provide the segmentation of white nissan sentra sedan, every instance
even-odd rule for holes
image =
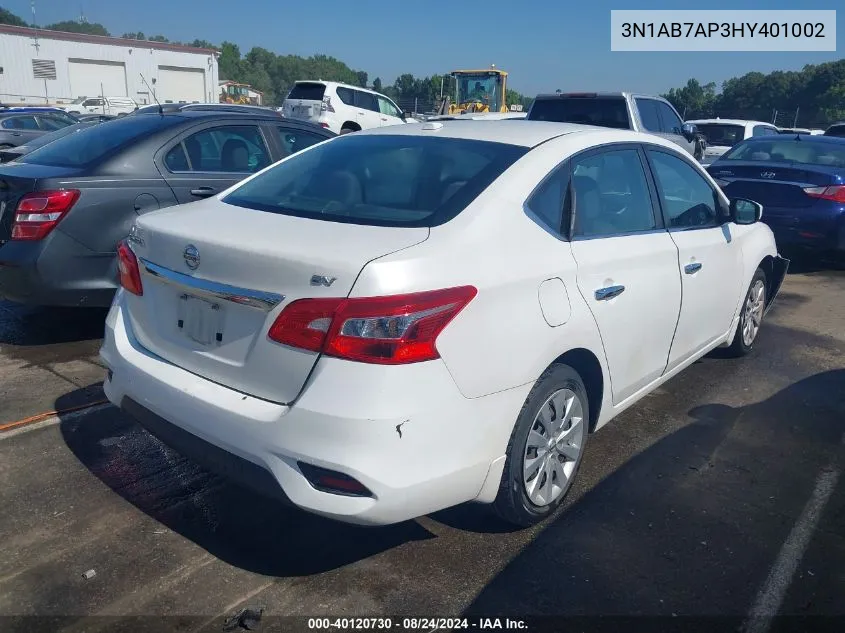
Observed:
[[[727,199],[701,166],[667,140],[628,131],[529,121],[447,121],[372,129],[321,143],[283,160],[213,198],[143,215],[119,247],[120,285],[108,318],[102,357],[108,368],[107,397],[175,450],[239,482],[311,512],[347,522],[376,525],[398,522],[468,501],[492,504],[502,517],[518,525],[530,525],[549,515],[561,502],[575,478],[589,434],[712,349],[725,346],[738,355],[749,352],[787,269],[758,203]]]

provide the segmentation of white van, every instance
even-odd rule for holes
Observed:
[[[115,116],[129,114],[135,111],[138,107],[137,103],[132,99],[127,97],[95,97],[93,98],[82,98],[78,99],[73,103],[65,107],[66,111],[73,114],[86,114],[90,113],[111,115]]]
[[[288,118],[310,121],[339,134],[379,127],[406,123],[403,113],[391,99],[379,93],[359,87],[328,81],[297,81],[289,93],[282,106],[283,115]]]

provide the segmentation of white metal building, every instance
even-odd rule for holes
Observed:
[[[0,102],[33,104],[66,103],[80,97],[115,96],[131,97],[140,105],[152,103],[153,99],[142,79],[142,74],[160,102],[218,102],[218,51],[165,43],[97,36],[0,25]]]

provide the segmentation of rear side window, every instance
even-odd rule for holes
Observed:
[[[55,131],[66,127],[70,124],[63,120],[54,117],[40,116],[38,120],[42,129],[50,131]]]
[[[576,237],[610,236],[650,230],[656,227],[655,219],[644,168],[638,151],[634,149],[621,149],[597,153],[573,160],[573,171],[572,184],[574,204],[574,233]]]
[[[379,112],[379,107],[375,95],[360,91],[355,91],[356,102],[356,106],[375,112]]]
[[[745,127],[740,125],[711,123],[700,123],[696,125],[698,133],[703,135],[708,145],[715,146],[726,146],[730,147],[740,142],[744,139],[745,131]]]
[[[780,135],[774,135],[765,139],[741,143],[724,155],[721,160],[739,160],[761,162],[780,162],[845,167],[845,142],[827,141],[822,140],[816,141],[811,139],[825,137],[804,137],[800,140]]]
[[[526,153],[527,148],[491,142],[405,135],[347,135],[290,158],[243,184],[222,200],[228,204],[274,213],[339,222],[381,226],[433,226],[444,223],[456,216],[513,163]]]
[[[563,220],[566,196],[569,186],[569,164],[559,167],[536,189],[527,202],[526,206],[539,224],[547,228],[556,236],[563,236],[568,229]]]
[[[778,134],[777,130],[768,126],[758,125],[753,128],[752,132],[752,136],[769,136],[773,135]]]
[[[291,90],[288,96],[289,99],[295,99],[321,101],[323,98],[325,91],[325,85],[321,83],[311,82],[296,83]]]
[[[621,129],[630,129],[630,123],[625,99],[621,97],[566,97],[536,100],[531,109],[528,119],[582,124]]]
[[[351,88],[339,87],[336,89],[336,93],[341,102],[347,105],[354,106],[354,92]]]
[[[38,130],[40,129],[34,116],[18,116],[5,119],[2,123],[2,127],[5,129],[30,130]]]
[[[326,137],[309,132],[278,126],[274,128],[278,136],[279,142],[282,148],[283,154],[285,156],[298,152],[310,146],[323,141]]]
[[[203,130],[188,137],[169,151],[165,157],[165,163],[171,171],[217,172],[234,173],[254,173],[270,164],[269,154],[258,127],[254,126],[223,126],[215,128]]]
[[[171,128],[185,121],[181,117],[141,116],[128,116],[80,130],[76,133],[68,135],[38,149],[20,158],[17,162],[67,167],[79,167],[95,162],[143,137],[160,130]]]
[[[641,121],[645,130],[652,132],[661,132],[660,118],[658,113],[657,102],[652,99],[643,99],[637,98],[636,102]]]

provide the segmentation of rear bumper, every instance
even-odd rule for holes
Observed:
[[[116,288],[117,271],[114,255],[93,253],[74,240],[57,230],[43,241],[9,241],[0,248],[0,297],[19,303],[33,305],[109,307]]]
[[[828,217],[810,217],[806,218],[798,217],[798,213],[793,215],[783,214],[766,214],[765,209],[763,220],[769,225],[774,235],[779,248],[807,249],[822,253],[829,253],[834,252],[845,253],[845,214],[835,215]]]
[[[107,319],[101,357],[112,372],[103,387],[108,398],[176,450],[252,488],[316,514],[350,523],[381,525],[404,521],[470,500],[492,501],[487,491],[498,488],[502,460],[514,423],[532,385],[528,385],[476,399],[462,397],[443,362],[420,363],[403,367],[374,366],[327,358],[320,359],[299,399],[291,407],[260,400],[196,376],[146,351],[136,340],[123,309],[123,292],[119,292]],[[299,468],[299,462],[335,471],[356,479],[373,493],[368,497],[336,494],[315,489]]]

